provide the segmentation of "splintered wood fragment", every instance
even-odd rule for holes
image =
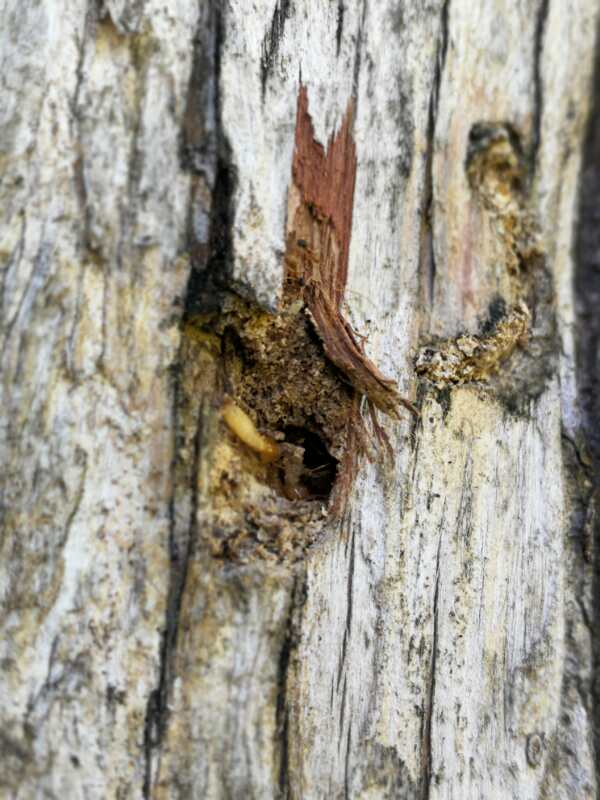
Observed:
[[[288,214],[290,232],[286,255],[286,299],[288,303],[302,297],[308,310],[310,318],[322,342],[326,356],[338,367],[358,393],[366,396],[371,405],[392,417],[399,418],[399,408],[403,406],[418,416],[418,410],[400,394],[395,381],[383,375],[367,356],[357,335],[340,311],[346,285],[357,160],[356,149],[351,132],[354,108],[351,100],[338,132],[329,139],[327,150],[315,140],[314,128],[308,109],[308,95],[305,87],[301,86],[298,99],[295,148],[292,172],[294,184],[290,188]]]
[[[400,395],[395,381],[385,376],[365,354],[362,346],[349,323],[325,296],[322,292],[318,291],[305,292],[308,313],[323,344],[325,354],[344,374],[355,389],[366,397],[376,408],[394,418],[399,418],[399,407],[403,406],[418,416],[419,412],[409,401]]]

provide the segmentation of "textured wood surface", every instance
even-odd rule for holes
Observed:
[[[587,331],[593,320],[598,132],[587,116],[597,105],[597,3],[592,0],[369,2],[274,0],[207,2],[3,0],[0,37],[0,365],[1,373],[0,480],[0,792],[4,797],[135,798],[594,798],[596,790],[594,475],[594,392],[599,368]],[[351,465],[352,431],[336,418],[357,411],[347,386],[326,362],[300,299],[281,312],[300,201],[312,225],[331,224],[334,263],[347,263],[347,284],[339,311],[364,343],[365,357],[420,408],[420,418],[379,416],[381,439]],[[339,219],[318,196],[295,196],[293,165],[301,94],[323,154],[345,124],[356,155],[355,184],[339,180]],[[233,394],[264,428],[278,427],[267,411],[287,370],[299,411],[286,430],[284,478],[241,445],[219,416],[224,396]],[[294,468],[300,449],[289,437],[312,412],[346,482],[338,514],[302,493]],[[451,351],[467,358],[484,358],[489,380],[468,381],[463,372],[414,370]],[[311,358],[329,397],[301,397],[303,381],[312,390]],[[291,344],[289,364],[262,364],[261,353],[279,359],[286,336]],[[252,353],[255,366],[240,364],[240,352]],[[508,343],[497,344],[502,319]]]

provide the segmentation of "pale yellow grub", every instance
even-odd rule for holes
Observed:
[[[280,449],[277,443],[271,438],[260,433],[256,428],[252,420],[241,408],[231,401],[226,401],[222,409],[222,418],[230,430],[245,444],[259,454],[263,461],[268,462],[276,460],[280,454]]]

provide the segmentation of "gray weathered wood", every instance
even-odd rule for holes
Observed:
[[[593,464],[584,441],[594,427],[592,356],[585,342],[593,284],[594,249],[578,244],[593,223],[593,182],[594,128],[588,134],[599,14],[595,0],[364,2],[305,0],[203,2],[6,0],[2,6],[0,115],[1,555],[0,787],[4,797],[303,798],[591,798],[596,796],[594,642],[596,613],[591,511]],[[267,326],[282,304],[299,91],[303,86],[316,138],[325,149],[349,116],[357,157],[348,282],[341,311],[364,340],[368,357],[420,408],[421,418],[379,419],[394,452],[362,460],[338,516],[317,501],[275,498],[266,471],[224,425],[218,410],[230,386],[227,322],[244,312]],[[491,380],[470,381],[430,370],[431,357],[481,343],[494,354],[489,327],[522,307],[533,314],[527,343],[518,335]],[[489,150],[478,131],[502,138],[522,185],[502,196],[492,168],[476,166]],[[293,328],[274,328],[265,341],[292,335]],[[581,185],[588,199],[577,224]]]

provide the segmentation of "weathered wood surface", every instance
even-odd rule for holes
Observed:
[[[597,129],[585,130],[592,101],[598,11],[595,0],[376,2],[115,2],[6,1],[1,8],[0,187],[2,278],[1,576],[0,787],[6,797],[595,798],[594,565],[591,507],[593,467],[584,442],[593,425],[594,352],[584,343],[594,289],[593,200]],[[304,86],[315,137],[325,150],[350,110],[357,163],[344,316],[362,336],[369,359],[420,407],[421,419],[381,420],[395,457],[362,458],[339,516],[318,513],[289,498],[275,501],[254,461],[225,429],[218,413],[229,346],[217,302],[227,286],[246,299],[245,311],[226,309],[226,320],[250,315],[239,330],[245,348],[252,346],[253,315],[278,310],[284,285],[298,98]],[[496,354],[488,331],[522,301],[530,305],[532,331],[489,382],[430,381],[414,364],[465,333]],[[276,518],[280,507],[289,515],[276,541],[245,549],[243,535]],[[497,136],[512,183],[486,161]],[[582,154],[587,180],[577,228]],[[201,315],[213,315],[213,333],[196,324]],[[229,505],[223,475],[236,485]]]

